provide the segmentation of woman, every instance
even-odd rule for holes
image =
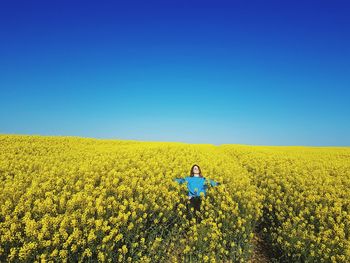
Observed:
[[[188,216],[189,215],[188,219],[192,219],[192,215],[190,211],[191,207],[195,208],[194,209],[194,213],[196,218],[199,223],[201,222],[201,219],[197,217],[197,215],[196,211],[200,212],[200,208],[201,202],[200,194],[202,191],[204,195],[206,195],[206,191],[208,186],[207,183],[208,182],[206,178],[202,176],[201,170],[199,166],[196,164],[194,164],[191,169],[190,174],[191,175],[184,178],[177,178],[174,180],[180,184],[187,182],[187,186],[189,193],[188,192],[188,197],[190,200],[190,206],[187,205]],[[220,184],[219,182],[216,182],[210,179],[209,180],[211,186],[216,186]]]

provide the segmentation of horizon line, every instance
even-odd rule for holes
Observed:
[[[217,147],[230,145],[235,146],[239,146],[262,147],[295,147],[316,148],[350,148],[350,146],[348,145],[341,146],[337,145],[277,145],[255,144],[232,143],[212,144],[214,143],[193,143],[178,141],[158,141],[131,139],[115,138],[99,137],[75,135],[51,135],[35,133],[31,134],[13,133],[0,133],[0,136],[26,136],[31,137],[29,136],[36,137],[60,137],[86,139],[100,140],[119,141],[127,141],[143,143],[174,143],[194,145],[211,145]]]

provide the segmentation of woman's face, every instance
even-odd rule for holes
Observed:
[[[197,174],[198,172],[199,174],[199,168],[196,166],[193,167],[193,172]]]

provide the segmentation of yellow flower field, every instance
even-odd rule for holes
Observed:
[[[262,214],[262,196],[251,181],[249,173],[230,157],[212,145],[197,145],[181,143],[170,143],[104,140],[68,137],[0,135],[0,261],[19,262],[73,261],[82,262],[90,259],[102,262],[168,262],[199,261],[214,262],[229,261],[234,262],[247,260],[251,253],[251,241],[254,229]],[[186,219],[187,190],[185,185],[179,185],[172,179],[187,176],[193,163],[198,163],[201,167],[204,176],[223,183],[218,187],[208,189],[207,194],[203,199],[201,214],[202,220],[200,225]]]
[[[350,258],[350,158],[350,147],[270,147],[222,145],[221,149],[231,156],[250,172],[251,179],[264,197],[263,205],[264,214],[259,225],[274,248],[280,261],[291,262],[349,262]]]
[[[259,146],[194,144],[153,142],[141,142],[129,140],[108,140],[73,137],[15,135],[0,135],[0,262],[83,262],[87,261],[110,262],[248,262],[253,250],[252,240],[256,231],[261,231],[273,248],[278,260],[290,262],[346,262],[350,257],[350,191],[350,148],[277,147]],[[203,198],[200,216],[203,220],[199,224],[186,218],[187,189],[185,184],[179,185],[172,179],[187,177],[194,162],[199,165],[204,176],[222,184],[209,189]]]

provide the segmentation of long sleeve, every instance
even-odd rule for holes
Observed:
[[[210,182],[211,187],[212,186],[216,186],[220,185],[220,183],[210,179],[209,178]]]
[[[181,184],[185,182],[185,179],[183,178],[175,178],[174,181],[179,182],[177,183]]]

